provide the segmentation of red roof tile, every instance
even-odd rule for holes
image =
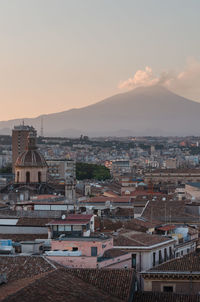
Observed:
[[[173,230],[177,227],[174,225],[164,225],[166,226],[159,227],[158,230],[164,231],[168,231]]]
[[[47,302],[51,301],[56,302],[94,302],[119,302],[123,300],[118,298],[114,295],[118,290],[120,282],[118,285],[118,288],[112,287],[112,292],[109,292],[109,287],[111,290],[112,279],[106,278],[103,280],[107,283],[104,282],[104,288],[99,287],[97,284],[92,284],[95,282],[88,282],[71,273],[69,270],[63,269],[58,270],[54,271],[37,280],[3,300],[5,302],[39,302],[37,301]],[[110,275],[109,272],[105,275]]]

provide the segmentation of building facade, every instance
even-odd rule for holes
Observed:
[[[27,139],[27,145],[26,150],[19,155],[16,161],[15,166],[15,183],[23,183],[27,184],[36,183],[46,183],[47,181],[47,164],[43,156],[37,149],[36,142],[36,138],[34,133],[29,133],[29,135]]]
[[[13,172],[14,174],[15,164],[15,163],[19,155],[26,150],[28,141],[27,140],[29,133],[32,132],[36,137],[37,133],[36,130],[31,126],[26,125],[22,124],[24,125],[15,126],[13,130],[12,131],[12,166]]]

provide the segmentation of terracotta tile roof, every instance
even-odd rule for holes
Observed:
[[[53,266],[42,257],[38,256],[0,256],[0,273],[6,273],[7,278],[8,282],[15,281],[20,279],[32,277],[32,276],[40,274],[47,272],[52,271],[53,267]]]
[[[167,225],[157,228],[158,230],[163,231],[168,231],[173,230],[177,227],[174,225]]]
[[[121,228],[123,224],[121,221],[115,220],[117,221],[108,218],[106,219],[102,219],[99,217],[95,217],[95,230],[98,230],[102,232],[110,232],[117,231],[117,229]]]
[[[200,274],[200,253],[196,252],[194,252],[189,254],[188,254],[180,258],[177,258],[170,261],[164,263],[156,267],[152,268],[149,272],[153,271],[157,272],[161,272],[165,271],[170,272],[170,271],[175,272],[173,271],[180,272],[197,272],[197,270]]]
[[[118,302],[123,301],[111,295],[112,294],[102,290],[96,286],[87,283],[65,269],[59,269],[48,274],[38,280],[36,280],[32,283],[15,293],[3,300],[3,302],[39,302],[37,301],[48,302],[52,301],[55,302],[91,302],[103,302],[101,301],[110,302]],[[108,279],[107,282],[108,285]],[[115,291],[115,289],[112,290]]]
[[[61,219],[54,219],[56,220],[52,220],[46,224],[49,225],[76,225],[78,224],[83,225],[87,224],[91,221],[88,219],[84,219],[86,220],[80,219],[82,220],[77,220]]]
[[[135,230],[139,229],[141,227],[143,230],[144,231],[148,230],[149,228],[153,228],[162,224],[161,223],[160,221],[154,221],[150,222],[149,220],[136,218],[129,221],[130,222],[125,223],[125,227],[126,229]]]
[[[60,196],[58,196],[51,194],[45,194],[43,195],[42,193],[41,195],[33,196],[32,198],[33,202],[35,200],[40,200],[51,199],[49,200],[53,199],[60,198]]]
[[[179,220],[182,222],[186,219],[190,219],[194,217],[193,216],[185,211],[185,207],[186,201],[170,200],[162,201],[164,200],[155,200],[153,201],[149,201],[142,215],[144,217],[150,220],[151,219],[165,221],[170,221],[175,222]]]
[[[22,289],[27,286],[31,283],[38,279],[39,279],[43,276],[49,272],[46,272],[38,275],[35,275],[31,277],[17,280],[16,281],[12,281],[8,283],[1,285],[0,290],[0,301],[1,301],[10,295],[14,294],[15,293],[21,289]]]
[[[124,197],[126,196],[120,197],[122,196],[116,197],[108,197],[100,196],[98,197],[93,197],[83,201],[80,202],[83,203],[106,203],[104,202],[109,201],[113,203],[130,203],[130,197]]]
[[[26,226],[46,226],[47,223],[53,219],[51,218],[37,218],[21,217],[23,218],[19,218],[17,224],[15,225]]]
[[[122,217],[134,217],[134,210],[133,206],[132,208],[128,207],[130,208],[121,208],[119,207],[115,210],[114,214],[115,216]]]
[[[69,214],[67,217],[67,219],[72,220],[90,220],[93,216],[94,215],[84,214]]]
[[[158,235],[151,235],[146,233],[134,232],[135,231],[131,232],[121,233],[118,237],[114,238],[114,246],[130,246],[146,247],[161,243],[164,243],[170,240],[172,240],[171,238],[165,237]]]
[[[176,302],[200,302],[200,295],[192,295],[178,294],[172,293],[154,292],[136,292],[134,298],[134,302]]]
[[[127,254],[127,252],[123,250],[112,248],[113,249],[106,250],[103,255],[104,258],[112,258],[119,257],[119,256]]]
[[[71,214],[67,216],[66,219],[57,219],[49,221],[48,225],[68,224],[72,225],[73,224],[86,224],[90,221],[93,216],[94,215],[80,214]]]
[[[106,191],[102,194],[105,196],[108,196],[109,195],[113,197],[118,197],[119,195],[112,191]]]
[[[132,279],[135,274],[134,270],[130,269],[68,269],[69,273],[85,281],[86,282],[91,284],[108,293],[112,296],[114,296],[122,300],[127,301],[129,296],[130,291],[132,282]]]
[[[176,169],[157,169],[152,172],[149,172],[145,174],[147,175],[157,173],[162,173],[167,174],[171,173],[175,174],[180,173],[192,174],[190,173],[200,174],[200,169],[190,169],[178,168]]]

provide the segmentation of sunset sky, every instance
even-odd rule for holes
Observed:
[[[114,94],[120,93],[139,86],[146,85],[162,84],[179,94],[200,102],[200,40],[199,36],[200,22],[200,0],[194,0],[58,0],[0,0],[0,97],[1,101],[0,120],[29,117],[81,107],[94,103]]]

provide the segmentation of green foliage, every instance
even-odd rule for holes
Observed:
[[[91,179],[104,180],[109,179],[111,178],[109,169],[104,166],[95,164],[81,163],[76,163],[76,176],[78,180]]]

